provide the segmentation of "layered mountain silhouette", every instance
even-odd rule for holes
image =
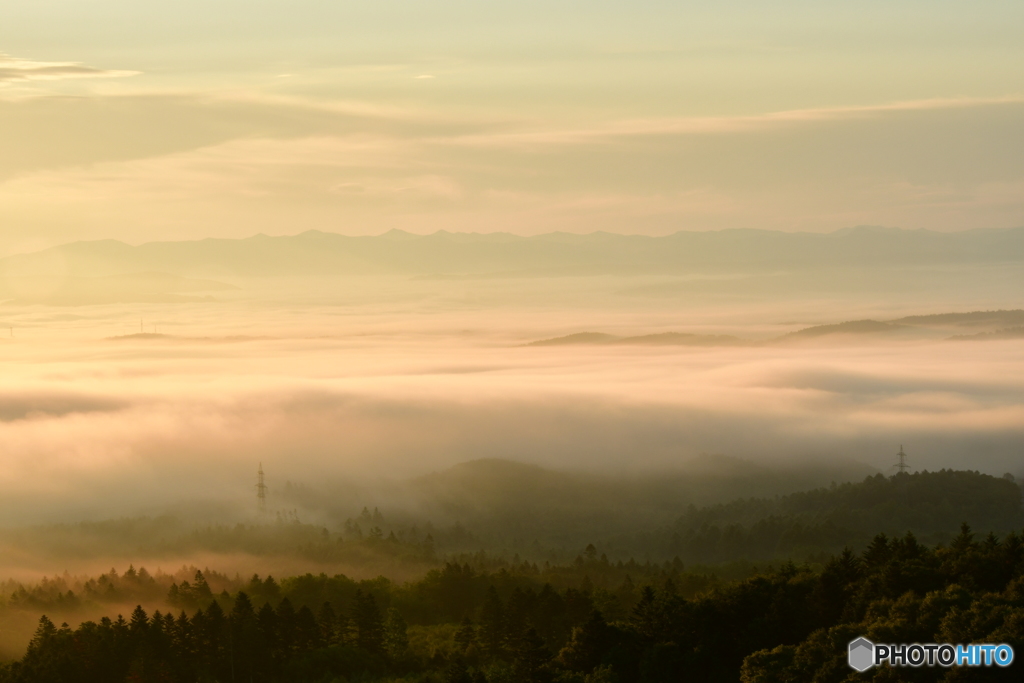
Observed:
[[[92,277],[144,272],[160,272],[192,277],[375,274],[439,275],[448,274],[582,275],[595,274],[682,274],[700,272],[772,272],[784,269],[851,267],[896,267],[985,264],[1024,262],[1024,228],[979,230],[950,233],[861,226],[828,233],[784,232],[751,229],[677,233],[660,237],[603,233],[578,234],[556,233],[520,237],[506,233],[450,233],[442,231],[423,236],[397,231],[375,236],[348,236],[311,230],[294,236],[257,235],[249,238],[147,243],[135,246],[112,240],[76,242],[35,253],[0,258],[0,276],[59,274]]]
[[[1024,325],[1014,325],[1024,319],[1024,310],[998,310],[911,316],[889,321],[867,319],[807,327],[772,339],[752,340],[729,335],[694,334],[671,332],[634,336],[618,336],[596,332],[583,332],[529,342],[525,346],[606,345],[721,346],[730,346],[811,341],[845,336],[922,338],[933,337],[955,340],[991,340],[1024,338]],[[949,329],[982,330],[969,333],[949,335]]]

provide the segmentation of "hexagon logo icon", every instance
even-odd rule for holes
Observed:
[[[866,639],[862,637],[849,643],[848,660],[849,666],[859,672],[862,672],[872,667],[874,663],[874,644]]]

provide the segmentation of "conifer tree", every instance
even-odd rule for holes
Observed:
[[[545,683],[551,680],[552,676],[548,664],[551,659],[551,654],[535,629],[531,627],[526,630],[517,642],[513,654],[513,669],[516,674],[516,680],[525,683]]]
[[[356,632],[356,645],[370,653],[382,653],[384,649],[384,643],[385,631],[382,617],[372,594],[357,590],[354,600],[352,612],[352,619]]]
[[[317,623],[320,630],[320,636],[323,643],[328,646],[337,644],[339,640],[338,616],[329,602],[324,602],[317,614]]]
[[[454,636],[454,640],[460,651],[464,653],[467,648],[476,643],[476,631],[469,617],[465,617],[462,622],[459,629]]]
[[[506,630],[505,621],[505,611],[501,600],[494,586],[490,586],[481,611],[479,637],[485,651],[490,657],[498,657],[503,650]]]

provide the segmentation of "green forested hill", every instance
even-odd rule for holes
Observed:
[[[193,582],[173,585],[168,598],[174,613],[135,607],[127,619],[121,615],[59,628],[44,615],[23,659],[0,667],[2,683],[64,683],[238,681],[270,683],[405,682],[412,683],[673,683],[691,680],[707,683],[852,683],[856,681],[1020,681],[1021,664],[981,670],[935,667],[895,670],[884,667],[856,675],[846,664],[847,643],[860,636],[884,643],[1007,643],[1024,652],[1024,546],[1017,534],[979,539],[965,526],[947,547],[929,548],[910,534],[893,539],[878,534],[863,553],[842,552],[817,569],[790,564],[728,584],[708,584],[698,592],[679,590],[690,579],[677,564],[622,567],[591,556],[574,567],[556,568],[524,564],[491,572],[476,572],[468,565],[449,564],[416,582],[398,586],[384,579],[356,582],[344,576],[309,575],[276,581],[255,576],[242,587],[215,593],[198,571]],[[606,580],[632,570],[616,584]],[[132,582],[151,581],[134,573]]]
[[[769,498],[751,498],[700,508],[692,507],[674,524],[671,543],[680,556],[689,561],[714,562],[737,559],[763,560],[805,556],[818,552],[836,552],[846,546],[861,548],[878,532],[899,535],[910,532],[930,542],[944,542],[953,537],[962,522],[986,531],[1005,532],[1024,526],[1020,486],[1009,477],[1000,478],[971,471],[942,470],[889,477],[879,474],[861,481]]]
[[[305,538],[295,557],[306,560],[330,553],[407,556],[419,566],[433,567],[409,582],[312,573],[278,580],[185,569],[173,575],[134,569],[83,579],[56,577],[28,587],[5,582],[0,614],[13,623],[22,617],[40,619],[36,634],[21,660],[0,665],[0,682],[210,681],[436,683],[664,683],[689,680],[753,683],[879,680],[962,681],[979,672],[919,668],[910,679],[883,669],[858,676],[845,665],[845,644],[861,635],[880,642],[1007,642],[1024,653],[1024,555],[1021,489],[1015,481],[974,472],[945,470],[867,479],[803,492],[690,508],[668,527],[638,524],[627,540],[642,553],[624,562],[599,538],[566,563],[495,557],[482,550],[491,542],[481,525],[476,553],[435,552],[433,538],[393,532],[385,514],[369,511],[346,525],[345,539],[289,519],[250,530],[237,528],[234,542],[276,546]],[[534,487],[541,499],[558,493],[536,485],[558,480],[539,470],[524,470],[519,486]],[[982,680],[1020,680],[1020,664],[987,672]],[[552,505],[536,521],[554,531],[564,519]],[[598,492],[590,481],[575,481],[575,495],[586,501]],[[227,530],[209,529],[207,541],[228,542]],[[54,621],[92,619],[98,612],[110,618],[58,627]],[[531,505],[512,488],[504,505]],[[479,467],[460,473],[478,484]],[[365,537],[355,528],[363,522],[370,527]],[[164,527],[154,520],[147,533]]]

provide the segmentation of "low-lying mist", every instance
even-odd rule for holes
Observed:
[[[855,462],[885,470],[903,443],[917,468],[969,467],[999,474],[1018,469],[1022,427],[1021,346],[1016,340],[780,348],[511,348],[486,339],[408,335],[401,339],[291,339],[220,344],[159,339],[5,342],[9,361],[0,411],[6,465],[0,477],[6,490],[0,511],[12,523],[161,511],[187,500],[189,506],[252,500],[255,468],[261,461],[273,483],[400,480],[478,458],[502,458],[572,470],[623,471],[682,470],[699,454],[721,454],[754,462]]]
[[[257,525],[254,475],[262,462],[269,487],[269,518],[336,535],[365,508],[378,508],[408,531],[431,523],[441,551],[534,552],[575,553],[597,518],[604,527],[671,523],[688,508],[754,496],[767,497],[890,472],[902,444],[915,470],[970,469],[995,475],[1024,473],[1024,348],[1017,333],[1022,318],[1011,286],[1017,266],[958,266],[941,287],[943,267],[915,271],[936,287],[919,286],[913,274],[863,270],[861,279],[808,270],[783,275],[770,287],[771,272],[751,279],[711,271],[693,279],[684,274],[414,274],[231,276],[210,282],[152,273],[95,276],[103,282],[67,279],[54,294],[17,291],[1,308],[0,442],[3,446],[0,511],[8,551],[0,575],[29,577],[56,572],[96,572],[108,564],[141,562],[166,569],[215,553],[223,567],[268,566],[279,560],[298,572],[304,556],[269,550],[241,532],[229,542],[184,542],[196,529]],[[458,467],[471,461],[539,466],[548,474],[537,480],[525,469],[493,474],[485,487]],[[101,540],[92,525],[119,519],[171,519],[139,544],[128,527],[111,526]],[[373,558],[342,555],[328,557],[330,566],[352,573],[406,571]],[[528,523],[547,514],[558,517],[562,537]],[[555,492],[544,505],[536,492],[545,486]]]
[[[685,572],[693,592],[785,560],[816,563],[848,546],[860,550],[879,531],[897,535],[912,531],[929,543],[948,541],[965,520],[982,532],[1019,529],[1024,421],[1024,356],[1013,266],[987,278],[978,271],[927,271],[924,285],[905,272],[890,279],[816,276],[808,272],[753,277],[633,275],[399,275],[220,278],[212,282],[155,273],[48,281],[8,278],[9,299],[0,309],[0,446],[0,590],[0,658],[20,657],[41,612],[73,624],[135,608],[181,610],[170,589],[201,568],[215,592],[246,588],[251,576],[345,575],[356,581],[416,581],[449,561],[479,571],[536,571],[577,584],[602,567],[616,584],[663,571]],[[889,478],[901,446],[919,475],[906,487]],[[269,488],[264,514],[258,511],[255,484],[260,465]]]

